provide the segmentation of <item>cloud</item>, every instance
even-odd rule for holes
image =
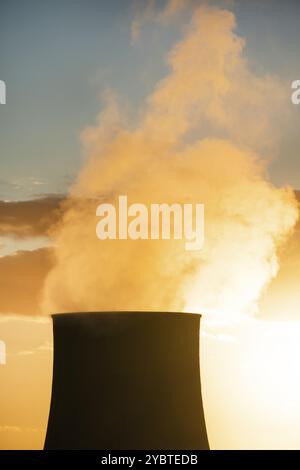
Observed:
[[[133,44],[137,42],[140,37],[141,31],[143,27],[150,23],[166,24],[176,17],[176,15],[182,11],[189,6],[193,2],[190,0],[167,0],[164,2],[158,2],[155,0],[147,0],[146,2],[138,3],[136,2],[134,7],[135,9],[135,14],[131,24],[131,40]]]
[[[52,352],[53,350],[53,344],[50,343],[50,341],[45,341],[45,342],[31,349],[24,349],[19,351],[14,354],[17,356],[25,356],[32,355],[39,352]]]
[[[20,317],[20,315],[12,314],[4,314],[0,315],[0,324],[9,324],[13,322],[20,323],[20,320],[22,320],[22,323],[32,323],[37,324],[48,325],[50,320],[49,321],[49,317],[43,316],[42,315],[38,316],[24,316]]]
[[[156,5],[155,0],[147,0],[145,8],[140,8],[138,3],[135,3],[135,7],[136,11],[135,16],[131,24],[131,39],[132,43],[136,43],[139,38],[142,27],[149,22],[153,21],[156,16]]]
[[[0,258],[0,313],[8,313],[36,315],[40,312],[39,305],[41,293],[46,276],[53,265],[52,250],[49,248],[43,248],[38,250],[18,252],[16,254]]]
[[[220,342],[230,343],[234,343],[237,341],[235,337],[233,335],[222,333],[214,333],[206,331],[201,331],[200,335],[203,337]]]
[[[24,356],[33,355],[34,353],[34,351],[32,350],[22,350],[20,351],[15,355],[20,356]]]
[[[276,77],[254,73],[250,68],[244,53],[245,40],[236,33],[236,18],[230,10],[201,7],[193,10],[191,20],[183,35],[168,54],[169,73],[155,85],[142,111],[137,110],[138,121],[135,126],[125,124],[113,96],[94,128],[88,129],[83,135],[87,159],[75,185],[71,188],[63,218],[54,231],[56,263],[46,281],[43,306],[45,311],[95,311],[103,309],[177,311],[190,311],[209,314],[214,311],[223,318],[238,314],[254,314],[262,291],[278,272],[278,249],[293,228],[298,216],[298,208],[293,192],[288,188],[277,188],[268,180],[266,150],[275,145],[281,130],[278,118],[283,119],[290,103],[285,88]],[[104,197],[115,205],[119,194],[127,194],[129,202],[152,203],[205,203],[205,244],[202,252],[185,252],[182,241],[120,240],[98,240],[95,234],[97,201]]]
[[[22,199],[25,197],[38,197],[37,191],[45,193],[49,193],[52,186],[52,184],[48,181],[39,177],[33,176],[24,176],[11,179],[0,178],[0,198],[6,200],[13,198],[13,200]]]
[[[44,429],[40,427],[35,427],[19,425],[15,424],[11,425],[4,424],[0,426],[0,450],[37,450],[43,448],[44,433]]]
[[[24,349],[19,351],[14,354],[17,356],[27,356],[32,355],[36,353],[45,352],[52,352],[53,350],[53,346],[49,341],[45,341],[45,342],[31,349]]]
[[[5,201],[0,201],[0,236],[13,236],[17,238],[26,238],[36,236],[43,236],[47,235],[49,228],[57,221],[60,216],[60,205],[64,197],[60,195],[51,195],[49,196],[43,196],[39,198],[25,201],[13,201],[9,202]]]
[[[191,3],[190,0],[169,0],[166,5],[165,7],[159,15],[159,19],[162,21],[170,21],[176,15],[179,13]]]
[[[10,182],[9,181],[2,178],[0,178],[0,188],[1,186],[8,187],[13,187],[14,185]]]
[[[3,425],[1,426],[0,427],[0,432],[19,432],[17,433],[21,432],[21,428],[19,426]]]

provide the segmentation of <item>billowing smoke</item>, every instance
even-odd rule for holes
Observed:
[[[262,290],[278,272],[277,250],[294,226],[298,215],[298,209],[292,190],[275,188],[268,179],[265,161],[275,143],[278,130],[278,119],[289,101],[280,82],[269,76],[258,76],[252,73],[243,55],[244,41],[235,34],[235,17],[231,12],[202,6],[193,11],[191,22],[182,40],[177,43],[168,56],[170,72],[155,88],[138,114],[138,123],[128,124],[112,92],[106,94],[106,106],[96,126],[85,131],[83,137],[87,160],[65,204],[63,220],[54,230],[56,264],[47,279],[44,292],[43,309],[47,312],[110,310],[189,310],[197,312],[216,312],[220,314],[255,313],[256,305]],[[96,236],[96,207],[102,200],[117,204],[118,195],[127,195],[129,203],[205,203],[205,245],[202,251],[186,251],[182,240],[99,240]]]

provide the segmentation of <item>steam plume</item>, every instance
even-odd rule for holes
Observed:
[[[56,247],[56,264],[47,279],[44,292],[43,307],[46,312],[76,311],[109,309],[132,310],[190,310],[198,312],[215,312],[219,314],[254,313],[260,293],[278,271],[277,249],[292,229],[298,216],[297,205],[292,190],[275,188],[267,178],[265,159],[261,155],[270,150],[278,130],[276,120],[288,101],[281,85],[274,77],[253,75],[243,55],[244,41],[234,33],[235,19],[231,11],[202,7],[194,10],[191,23],[182,40],[175,45],[168,57],[170,72],[156,87],[147,101],[142,117],[133,129],[126,124],[116,98],[110,93],[106,96],[107,104],[96,126],[83,132],[83,141],[88,158],[66,202],[63,220],[53,231]],[[205,203],[205,248],[200,252],[186,252],[182,241],[114,240],[98,241],[95,233],[97,204],[103,200],[116,203],[119,194],[127,194],[129,202],[154,203]]]

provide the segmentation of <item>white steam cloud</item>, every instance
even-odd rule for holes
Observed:
[[[282,117],[288,98],[277,78],[252,74],[243,55],[244,41],[235,34],[235,17],[231,12],[215,8],[201,7],[193,10],[191,22],[183,37],[168,54],[169,74],[156,85],[135,128],[128,126],[112,92],[106,95],[106,106],[95,127],[87,129],[83,134],[83,141],[88,158],[66,202],[63,220],[54,230],[56,264],[48,277],[44,290],[43,309],[47,312],[114,310],[187,310],[225,315],[255,313],[257,302],[262,291],[278,271],[277,249],[292,229],[298,217],[298,208],[292,191],[286,188],[275,188],[268,179],[263,154],[275,144],[278,129],[278,112]],[[95,211],[98,203],[104,200],[115,204],[120,194],[127,194],[129,203],[205,203],[205,247],[200,253],[184,251],[184,241],[118,240],[99,241],[95,232],[97,221]],[[181,2],[172,1],[167,11],[181,7]]]

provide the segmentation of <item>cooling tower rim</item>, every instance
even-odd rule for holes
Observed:
[[[127,311],[123,310],[117,311],[119,310],[107,311],[105,310],[103,311],[66,312],[60,313],[61,312],[51,314],[52,319],[59,318],[63,319],[64,318],[81,318],[84,316],[92,317],[93,316],[103,316],[107,315],[112,316],[114,315],[119,316],[124,315],[124,316],[128,315],[132,316],[136,315],[139,316],[164,316],[166,319],[169,315],[171,319],[172,318],[183,318],[181,317],[188,318],[194,318],[196,317],[201,318],[201,314],[199,313],[180,312],[162,311],[149,311],[129,310]]]

